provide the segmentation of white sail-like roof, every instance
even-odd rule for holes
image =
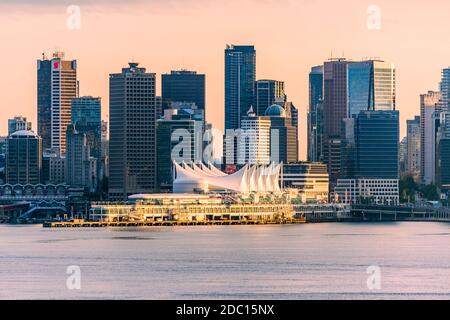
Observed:
[[[279,184],[281,165],[270,164],[269,166],[259,165],[246,165],[234,174],[227,175],[216,168],[212,166],[208,167],[202,164],[197,165],[192,163],[190,164],[183,163],[180,165],[174,162],[175,171],[176,177],[174,183],[174,193],[181,192],[192,192],[199,188],[205,191],[229,191],[243,193],[272,193],[281,191]]]

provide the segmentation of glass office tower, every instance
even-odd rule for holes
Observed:
[[[162,96],[163,110],[169,109],[172,102],[177,102],[194,103],[200,110],[205,110],[205,74],[197,74],[196,71],[180,70],[178,71],[171,71],[171,74],[162,74]]]
[[[308,124],[308,137],[307,146],[308,150],[307,153],[308,161],[315,162],[319,161],[321,158],[322,150],[321,146],[322,142],[322,121],[323,99],[323,66],[316,66],[311,69],[309,76],[309,97]]]
[[[362,111],[356,116],[355,127],[356,159],[357,159],[356,174],[356,178],[393,179],[398,179],[399,172],[398,168],[399,142],[399,115],[398,111]]]
[[[256,52],[254,46],[243,46],[227,45],[225,52],[225,129],[235,129],[240,128],[241,120],[246,114],[250,107],[255,104],[255,91],[256,69]]]
[[[348,95],[348,117],[350,118],[354,115],[358,115],[360,111],[371,110],[395,110],[396,106],[395,93],[395,69],[393,64],[381,61],[373,60],[367,61],[348,63],[347,73],[348,85],[347,91]]]

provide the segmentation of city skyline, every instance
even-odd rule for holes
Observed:
[[[324,6],[298,1],[269,2],[262,4],[245,0],[240,8],[233,2],[204,8],[198,4],[189,6],[176,1],[171,4],[135,2],[127,6],[127,10],[137,14],[136,27],[124,25],[120,31],[113,23],[128,14],[120,12],[120,3],[106,8],[102,2],[94,6],[88,1],[79,2],[81,13],[81,30],[69,30],[66,25],[67,7],[42,0],[40,6],[26,8],[4,0],[0,5],[2,9],[0,26],[4,30],[14,30],[9,34],[1,32],[1,40],[10,44],[4,48],[5,56],[10,56],[21,63],[13,64],[7,58],[0,62],[0,67],[5,71],[0,78],[0,86],[9,89],[2,92],[2,103],[7,106],[0,110],[0,135],[7,135],[6,120],[17,115],[27,116],[36,131],[36,80],[34,76],[35,63],[44,50],[50,56],[55,46],[65,50],[67,59],[77,59],[81,95],[101,96],[103,100],[102,110],[103,119],[107,119],[109,102],[108,97],[108,74],[125,66],[132,58],[157,74],[157,96],[161,91],[161,74],[184,68],[206,75],[206,117],[219,129],[223,129],[224,90],[223,51],[227,43],[254,45],[257,53],[256,79],[276,79],[285,82],[288,98],[299,108],[300,158],[306,159],[306,113],[308,106],[308,74],[312,66],[321,64],[331,56],[341,56],[343,50],[346,57],[355,61],[361,60],[366,56],[375,56],[395,64],[397,71],[397,105],[401,118],[401,137],[406,135],[406,119],[411,119],[420,112],[420,94],[432,90],[437,90],[440,77],[440,70],[448,66],[449,48],[437,40],[445,36],[445,28],[436,28],[436,21],[444,21],[443,12],[447,12],[450,6],[446,1],[434,1],[435,5],[426,8],[415,2],[403,2],[391,4],[386,1],[378,1],[381,12],[381,30],[372,30],[367,27],[367,4],[345,1],[355,9],[343,13],[342,19],[326,14],[330,21],[324,21],[321,16],[308,14],[320,9],[329,12],[336,10],[336,4],[330,3]],[[187,19],[193,22],[182,30],[150,28],[148,16],[153,23],[158,23],[159,19],[176,18],[181,22]],[[251,10],[259,17],[251,27],[243,21],[232,26],[225,23],[219,16],[233,13],[237,20]],[[274,14],[282,15],[286,21],[279,22],[285,29],[276,37],[271,36],[279,29],[271,27]],[[147,45],[133,40],[143,36],[156,36],[158,46]],[[439,44],[430,51],[419,38]],[[314,22],[326,23],[326,28],[307,28]],[[338,28],[330,35],[324,31],[333,25]],[[208,15],[197,21],[195,17],[200,16],[204,10],[208,10]],[[290,16],[296,17],[298,22],[287,22]],[[402,39],[402,47],[393,45]],[[426,21],[435,22],[428,27]],[[414,23],[420,18],[423,24]],[[127,46],[120,47],[126,40]],[[211,28],[204,27],[209,23]],[[265,32],[259,32],[261,27]]]

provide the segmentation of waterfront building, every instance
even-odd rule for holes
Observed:
[[[10,135],[15,132],[18,131],[24,130],[29,131],[31,131],[32,127],[31,122],[28,122],[26,117],[20,116],[15,116],[14,118],[10,119],[8,119],[8,135]]]
[[[440,92],[429,91],[428,93],[420,95],[420,126],[421,134],[420,132],[421,140],[420,146],[421,156],[421,162],[420,171],[422,183],[426,184],[435,183],[436,143],[436,136],[438,129],[440,120],[441,106],[440,101],[442,96]]]
[[[416,182],[420,182],[421,156],[421,125],[420,116],[415,116],[414,120],[407,120],[406,155],[405,159],[406,163],[406,172],[413,177]]]
[[[166,108],[164,118],[157,120],[157,143],[158,147],[157,162],[157,168],[158,184],[160,192],[169,192],[172,190],[173,178],[173,160],[178,163],[187,162],[193,162],[197,163],[202,161],[203,152],[204,110],[199,110],[194,103],[177,103],[171,102],[171,110]]]
[[[254,223],[268,221],[273,221],[278,219],[289,220],[293,218],[295,214],[292,204],[285,202],[281,199],[270,198],[269,200],[259,199],[259,202],[251,201],[239,202],[219,196],[195,194],[139,194],[130,196],[126,204],[110,203],[93,203],[90,210],[90,217],[92,221],[115,222],[129,222],[133,221],[142,222],[150,222],[177,221],[197,223],[212,221],[219,223],[222,221],[236,222],[243,221],[247,223]]]
[[[169,109],[172,102],[194,103],[200,110],[205,110],[205,74],[197,74],[196,71],[180,70],[178,71],[171,71],[171,74],[162,74],[162,92],[163,110]]]
[[[65,60],[63,52],[54,52],[52,59],[47,59],[45,56],[37,62],[37,105],[38,135],[42,138],[43,150],[53,149],[60,154],[64,154],[66,149],[66,130],[71,121],[71,100],[77,96],[77,60]]]
[[[338,179],[334,194],[334,202],[346,204],[374,204],[399,205],[399,179],[362,179]]]
[[[247,164],[237,172],[229,175],[217,169],[211,163],[207,166],[203,164],[196,165],[194,163],[178,165],[174,160],[175,174],[175,179],[173,183],[173,193],[192,193],[199,192],[203,193],[218,192],[245,194],[253,193],[257,194],[280,193],[281,189],[279,184],[281,173],[281,164],[277,165],[272,163],[269,165],[251,165]]]
[[[322,120],[323,104],[323,66],[314,66],[309,74],[309,106],[307,118],[308,118],[307,124],[308,128],[307,155],[308,161],[317,162],[322,158],[322,148],[323,126]]]
[[[15,132],[8,136],[7,140],[6,169],[5,179],[7,184],[20,184],[24,185],[29,184],[39,184],[41,180],[42,158],[42,141],[40,137],[33,132],[28,130],[21,130]]]
[[[255,91],[256,69],[256,52],[254,46],[227,45],[225,52],[225,130],[230,129],[236,129],[240,128],[242,118],[245,117],[247,111],[251,106],[255,105]]]
[[[285,85],[284,81],[270,80],[258,80],[255,85],[256,87],[256,101],[255,105],[256,107],[255,111],[257,116],[264,116],[268,107],[272,105],[277,102],[281,102],[282,103],[286,102]]]
[[[155,98],[156,77],[154,73],[148,73],[145,68],[138,67],[138,63],[131,62],[128,68],[123,68],[121,73],[110,74],[110,105],[109,109],[110,121],[109,166],[109,199],[126,200],[132,194],[153,192],[157,189],[156,180],[156,131],[157,109]]]
[[[360,113],[361,111],[372,110],[396,110],[396,86],[395,69],[394,64],[378,60],[367,60],[365,61],[349,63],[347,67],[347,101],[348,105],[347,109],[349,118]]]
[[[398,167],[399,151],[399,111],[361,111],[355,119],[354,131],[355,129],[356,167],[355,178],[361,178],[384,179],[398,179],[399,171]]]
[[[282,179],[281,177],[282,186],[286,189],[295,189],[297,195],[302,201],[302,203],[322,203],[328,201],[329,189],[329,177],[326,165],[321,163],[301,162],[297,163],[282,164]]]

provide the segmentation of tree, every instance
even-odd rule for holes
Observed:
[[[419,190],[418,186],[411,175],[406,175],[408,176],[405,176],[401,179],[399,184],[400,200],[401,203],[413,202],[417,191]]]

